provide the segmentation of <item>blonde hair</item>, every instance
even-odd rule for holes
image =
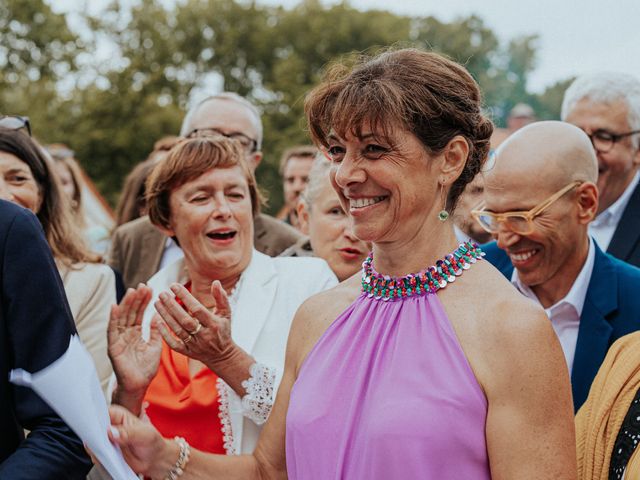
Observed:
[[[316,156],[308,175],[308,182],[300,198],[304,203],[308,210],[310,211],[324,185],[328,180],[329,170],[331,166],[331,162],[320,152]]]
[[[85,216],[82,198],[82,173],[79,165],[73,156],[73,152],[67,148],[64,144],[51,144],[44,147],[46,152],[50,155],[54,162],[64,165],[69,171],[74,187],[74,194],[72,198],[70,207],[73,213],[73,220],[82,231],[86,226]]]

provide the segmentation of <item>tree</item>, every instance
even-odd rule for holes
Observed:
[[[67,79],[69,74],[77,71],[76,57],[87,49],[80,37],[70,29],[64,16],[53,12],[42,0],[3,0],[0,4],[0,68],[0,113],[29,115],[34,126],[34,133],[39,136],[43,131],[54,132],[63,136],[60,119],[68,115],[61,93],[62,83]]]
[[[8,0],[10,8],[0,11],[0,33],[8,32],[20,55],[12,57],[17,77],[7,68],[0,81],[14,81],[10,100],[0,96],[3,109],[12,102],[13,111],[26,111],[48,128],[37,128],[44,141],[61,141],[70,145],[92,177],[112,202],[116,199],[124,176],[134,164],[145,158],[155,140],[164,135],[176,134],[193,90],[206,88],[204,79],[216,78],[225,89],[245,96],[261,107],[265,127],[264,160],[258,171],[259,183],[271,194],[271,209],[276,210],[282,202],[277,163],[282,150],[294,144],[309,142],[303,119],[303,96],[319,81],[327,64],[352,52],[373,52],[384,46],[416,46],[441,52],[465,65],[482,86],[488,107],[494,111],[499,122],[509,105],[532,98],[526,91],[526,78],[535,64],[536,37],[515,38],[505,47],[479,17],[473,16],[445,23],[431,17],[412,18],[378,10],[362,12],[345,2],[325,7],[319,0],[305,0],[290,9],[237,0],[187,0],[169,4],[160,0],[141,0],[127,8],[115,0],[97,16],[84,16],[92,37],[82,42],[68,27],[62,16],[53,14],[42,0]],[[111,54],[107,63],[98,54],[107,45]],[[46,27],[37,32],[35,25],[42,20],[38,13],[43,13]],[[28,76],[32,68],[39,72],[37,79]],[[36,59],[31,62],[29,52],[36,52]],[[15,19],[27,27],[16,28]],[[82,62],[75,61],[83,51]],[[66,80],[66,91],[59,83]]]
[[[533,96],[531,103],[540,120],[559,120],[561,111],[562,100],[567,89],[576,78],[571,77],[571,78],[557,82],[546,88],[544,92]]]

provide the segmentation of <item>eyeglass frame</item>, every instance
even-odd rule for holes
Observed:
[[[615,134],[605,129],[597,129],[590,134],[585,132],[588,137],[589,138],[594,149],[602,153],[607,153],[611,151],[614,147],[616,143],[622,139],[635,134],[640,134],[640,130],[636,130],[624,133],[619,134]],[[609,147],[607,149],[597,148],[595,142],[594,137],[598,134],[602,134],[603,132],[611,137],[609,140],[604,140],[600,137],[600,141],[606,141],[611,142]]]
[[[5,128],[9,130],[13,130],[18,131],[25,127],[30,138],[32,134],[29,117],[25,116],[15,115],[0,115],[0,128]],[[22,122],[21,126],[14,128],[9,127],[5,127],[1,125],[2,120],[6,118],[16,119]]]
[[[533,224],[533,220],[541,214],[554,203],[568,192],[586,182],[577,180],[567,185],[531,209],[524,211],[513,211],[501,213],[495,213],[484,210],[485,207],[484,202],[470,212],[472,216],[481,227],[489,233],[494,234],[500,230],[490,230],[480,219],[481,216],[486,215],[493,217],[498,224],[503,224],[507,218],[514,217],[519,217],[525,219],[529,228],[526,232],[524,231],[513,232],[519,235],[528,235],[534,231]]]
[[[213,136],[218,135],[223,136],[230,139],[238,141],[243,147],[243,148],[248,149],[248,153],[253,153],[257,151],[258,147],[258,141],[240,132],[236,132],[228,134],[216,128],[212,127],[205,127],[207,128],[194,129],[187,133],[184,137],[188,139],[196,138],[199,136]],[[215,135],[211,134],[198,135],[198,132],[204,132],[207,131],[214,132]],[[241,137],[251,142],[247,145],[243,144]]]

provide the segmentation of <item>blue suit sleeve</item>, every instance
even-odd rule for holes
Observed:
[[[57,359],[66,351],[70,338],[75,329],[60,277],[38,220],[30,212],[24,211],[16,215],[4,237],[5,244],[0,246],[0,254],[2,297],[1,302],[6,333],[6,357],[11,368],[22,368],[30,372],[37,372]],[[12,413],[21,427],[30,431],[29,435],[0,466],[0,478],[23,479],[80,479],[85,477],[91,465],[80,440],[52,410],[31,390],[23,387],[8,386],[14,409]]]

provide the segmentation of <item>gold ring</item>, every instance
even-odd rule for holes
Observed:
[[[182,340],[183,344],[185,344],[185,345],[192,340],[193,340],[193,336],[190,335],[190,336],[185,339]]]
[[[197,326],[194,331],[190,332],[188,332],[191,337],[195,336],[201,330],[202,326],[202,325],[199,321],[197,325]]]

